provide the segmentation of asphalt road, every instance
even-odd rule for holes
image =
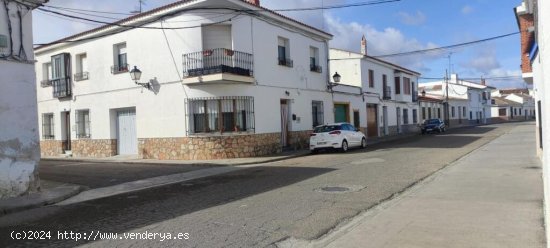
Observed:
[[[422,179],[506,132],[517,125],[529,125],[525,123],[515,123],[455,130],[442,135],[419,136],[372,146],[365,150],[355,150],[345,154],[337,153],[326,153],[276,162],[221,175],[143,191],[60,207],[56,206],[26,211],[0,218],[0,247],[40,246],[69,247],[80,245],[99,247],[259,247],[274,246],[277,242],[292,238],[310,240],[318,238],[353,217],[400,192]],[[88,236],[93,232],[107,233],[111,232],[120,233],[116,240],[75,240],[60,239],[58,231],[79,232]],[[10,232],[26,230],[51,230],[51,237],[44,240],[17,241],[10,238]],[[148,238],[147,233],[166,233],[188,239],[171,239],[162,241],[160,235],[155,239],[127,239],[121,235],[131,232],[136,233]],[[322,192],[326,186],[337,192]],[[350,188],[349,192],[339,192],[343,188]]]

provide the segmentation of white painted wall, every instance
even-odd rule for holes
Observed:
[[[291,99],[291,114],[296,114],[300,120],[291,122],[290,131],[312,130],[311,101],[323,101],[325,108],[325,122],[331,121],[332,101],[331,96],[326,89],[327,77],[327,42],[330,37],[313,34],[311,30],[303,27],[286,25],[282,27],[265,20],[242,15],[224,23],[231,25],[233,50],[254,54],[254,84],[244,84],[182,85],[181,80],[183,69],[183,54],[202,51],[201,28],[166,30],[165,34],[173,54],[171,54],[162,30],[134,29],[95,40],[78,43],[67,44],[62,47],[38,49],[36,73],[41,81],[43,64],[50,62],[51,56],[64,52],[71,54],[73,69],[76,65],[75,55],[86,52],[90,76],[89,80],[73,82],[73,98],[66,100],[52,99],[52,88],[37,86],[38,92],[39,113],[55,113],[55,140],[61,140],[60,112],[71,110],[72,126],[74,125],[74,111],[80,109],[91,109],[91,139],[115,139],[116,135],[112,113],[114,109],[132,107],[136,107],[137,129],[137,137],[143,138],[185,137],[188,124],[184,102],[186,98],[225,96],[254,96],[255,133],[269,133],[280,132],[280,99]],[[140,82],[155,80],[157,89],[155,93],[134,84],[128,73],[111,74],[110,68],[113,64],[113,45],[126,42],[129,67],[137,66],[143,72]],[[228,17],[212,18],[211,14],[187,12],[167,19],[162,23],[163,27],[198,26],[223,20]],[[290,40],[290,58],[294,60],[294,68],[277,65],[277,39],[280,35]],[[309,71],[309,46],[318,47],[320,65],[323,69],[322,73]],[[146,26],[153,27],[161,27],[161,23],[157,22]],[[72,139],[76,139],[76,134],[73,128]]]
[[[17,4],[13,1],[8,1],[9,17],[12,27],[12,42],[8,48],[0,49],[0,88],[0,125],[0,198],[17,196],[37,189],[39,185],[38,174],[38,161],[40,157],[38,138],[38,131],[36,95],[36,84],[34,70],[34,58],[32,48],[32,17],[31,10]],[[6,10],[3,0],[0,4],[0,34],[9,36]],[[21,8],[23,19],[21,25],[17,16],[18,7]],[[25,54],[18,52],[22,43]],[[22,24],[23,34],[18,33]],[[10,51],[18,51],[16,53]]]
[[[363,55],[358,53],[336,49],[330,49],[330,71],[329,75],[333,75],[337,72],[342,76],[341,83],[361,87],[366,97],[366,103],[374,104],[378,104],[379,123],[379,127],[383,127],[383,107],[387,107],[388,111],[388,126],[396,126],[398,122],[397,119],[397,108],[404,109],[408,109],[409,121],[409,125],[413,124],[413,110],[417,111],[417,121],[418,123],[420,113],[417,102],[412,102],[412,95],[418,91],[418,75],[405,73],[395,73],[395,70],[400,68],[391,65],[369,57],[363,57]],[[391,89],[391,100],[383,100],[383,75],[387,75],[387,84]],[[414,88],[411,88],[411,95],[404,94],[403,81],[403,77],[408,77],[414,84]],[[400,77],[401,89],[401,94],[396,94],[394,77]],[[369,87],[369,70],[373,70],[374,74],[374,87]],[[400,123],[404,123],[402,113]]]

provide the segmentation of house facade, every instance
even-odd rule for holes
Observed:
[[[424,120],[436,118],[444,120],[445,118],[445,102],[448,101],[449,102],[450,110],[449,118],[450,122],[453,127],[467,125],[467,115],[464,107],[468,105],[468,101],[469,100],[455,97],[449,97],[448,99],[438,94],[432,94],[426,93],[424,88],[422,87],[418,89],[422,91],[419,96],[420,112],[420,119],[422,123]]]
[[[261,7],[259,1],[231,0],[201,0],[197,1],[181,1],[133,16],[127,19],[54,42],[36,49],[37,61],[36,72],[40,82],[37,86],[42,156],[55,156],[64,153],[79,157],[105,157],[123,154],[133,154],[143,158],[166,159],[214,159],[259,156],[278,152],[287,147],[300,148],[308,146],[309,135],[313,126],[333,121],[332,95],[327,91],[328,75],[328,45],[331,35]],[[131,73],[139,72],[140,80],[132,80]],[[214,18],[210,12],[219,13]]]
[[[483,82],[480,84],[460,79],[457,74],[452,74],[447,83],[445,80],[441,81],[427,82],[420,85],[422,91],[428,94],[436,95],[442,97],[445,101],[449,100],[448,114],[444,114],[446,121],[448,118],[448,126],[452,127],[468,125],[487,124],[489,119],[491,118],[491,91],[496,88],[487,85]]]
[[[510,121],[531,120],[535,119],[535,99],[529,94],[533,93],[527,89],[506,89],[504,90],[494,90],[492,93],[492,106],[491,118],[492,122],[506,121]]]
[[[419,107],[418,102],[418,80],[420,73],[416,72],[374,57],[367,55],[367,42],[364,36],[361,45],[361,49],[362,53],[358,53],[339,49],[330,49],[330,65],[331,75],[337,73],[342,76],[342,84],[345,84],[361,88],[362,96],[364,102],[360,109],[365,109],[365,117],[367,130],[365,134],[371,138],[402,134],[419,131],[418,126]]]
[[[1,0],[0,5],[0,51],[0,85],[0,91],[0,198],[17,196],[27,192],[36,190],[39,186],[38,173],[38,163],[40,156],[38,133],[38,128],[34,63],[32,27],[32,11],[37,5],[48,1],[27,1],[23,3],[15,1]]]

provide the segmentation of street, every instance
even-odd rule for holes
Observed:
[[[329,152],[260,165],[229,173],[106,198],[63,206],[50,206],[7,215],[0,218],[0,247],[46,246],[51,247],[72,247],[78,245],[94,247],[149,247],[153,246],[172,247],[259,247],[274,246],[291,238],[298,240],[314,240],[322,237],[364,212],[402,192],[453,162],[514,129],[525,125],[533,127],[532,123],[511,123],[450,130],[446,134],[417,136],[370,146],[365,150],[353,150],[345,154]],[[110,233],[171,233],[174,237],[181,233],[188,233],[188,239],[144,240],[133,239],[103,240],[80,240],[60,239],[57,231],[87,233],[93,232]],[[44,240],[14,240],[9,238],[11,231],[52,231],[52,237]],[[43,174],[45,180],[63,180],[63,176],[51,172]],[[162,170],[175,173],[188,171],[184,168],[173,167]],[[85,169],[67,170],[73,174]],[[78,178],[72,178],[70,183],[79,183]],[[538,168],[531,173],[541,173]],[[99,186],[89,183],[91,188]]]

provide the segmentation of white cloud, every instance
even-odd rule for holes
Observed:
[[[461,10],[462,13],[466,15],[472,13],[474,10],[475,9],[471,6],[467,5],[465,5]]]
[[[326,19],[328,31],[334,35],[334,39],[331,42],[331,47],[344,49],[354,51],[360,51],[360,41],[363,34],[367,37],[368,53],[373,56],[391,54],[438,47],[436,44],[430,43],[424,44],[413,38],[408,38],[399,30],[395,28],[389,27],[383,30],[379,30],[367,24],[360,24],[355,22],[347,23],[341,21],[341,20],[330,15],[326,15]],[[425,66],[424,61],[431,58],[441,57],[441,53],[435,52],[426,54],[392,57],[388,57],[384,59],[412,69],[426,72],[430,70]]]
[[[414,14],[410,14],[406,12],[400,11],[402,12],[398,12],[397,16],[398,15],[402,23],[407,25],[416,26],[423,24],[426,20],[426,18],[425,14],[420,11],[418,11]]]

